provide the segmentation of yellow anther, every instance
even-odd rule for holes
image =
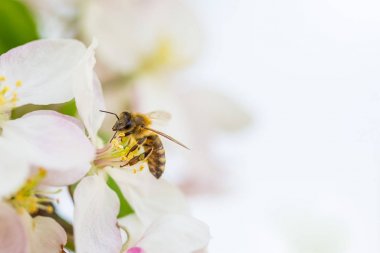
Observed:
[[[31,214],[38,212],[39,210],[43,210],[49,213],[54,211],[52,204],[55,200],[43,196],[49,192],[42,192],[37,189],[41,182],[46,176],[47,172],[44,168],[40,168],[36,174],[27,180],[21,189],[13,196],[9,200],[12,205],[18,210],[23,210],[23,209],[27,210]]]
[[[17,87],[21,87],[22,85],[22,81],[18,80],[18,82],[17,80],[15,84],[16,86]]]
[[[2,96],[0,96],[0,105],[4,105],[6,103],[6,99]]]
[[[41,177],[45,177],[47,173],[47,170],[45,168],[41,167],[40,166],[38,173],[39,176]]]
[[[117,135],[120,137],[124,137],[125,135],[125,133],[124,132],[121,132]]]
[[[52,214],[54,210],[52,206],[47,206],[46,209],[47,212],[51,214],[51,212]]]
[[[133,169],[133,174],[136,174],[137,172],[137,170],[135,169]]]
[[[144,166],[142,164],[139,168],[139,171],[143,171],[144,170]]]
[[[121,161],[126,161],[127,159],[127,157],[126,156],[122,156],[121,159]]]
[[[9,86],[5,86],[1,89],[0,93],[3,95],[7,93],[10,89],[10,87]]]
[[[10,101],[13,103],[15,103],[19,100],[18,97],[17,93],[15,91],[12,95],[12,97]]]
[[[6,81],[6,77],[1,75],[0,76],[0,83],[2,81]]]

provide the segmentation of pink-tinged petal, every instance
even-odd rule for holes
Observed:
[[[28,248],[28,244],[27,235],[23,225],[20,218],[12,207],[4,203],[0,203],[0,253],[29,253]]]
[[[0,138],[0,152],[1,156],[0,163],[0,198],[5,197],[19,189],[27,178],[29,174],[29,169],[27,159],[20,157],[17,150],[17,146],[10,142],[5,140],[4,138]]]
[[[143,249],[138,247],[135,247],[128,249],[127,253],[144,253]]]
[[[143,237],[135,246],[141,248],[148,253],[190,253],[205,248],[210,240],[210,235],[208,226],[202,222],[192,217],[183,215],[166,215],[154,222],[147,230]]]
[[[117,216],[119,212],[119,201],[117,196],[107,185],[101,176],[88,176],[83,179],[76,188],[74,195],[75,208],[74,215],[74,226],[76,249],[76,253],[90,253],[94,252],[99,253],[119,253],[122,246],[121,233],[117,225]]]
[[[97,133],[104,119],[105,115],[99,110],[104,110],[105,104],[101,84],[97,76],[93,71],[94,66],[96,61],[94,55],[95,54],[94,50],[96,46],[97,42],[95,40],[90,46],[87,51],[88,58],[88,64],[82,66],[83,77],[84,77],[83,81],[78,85],[73,86],[74,95],[78,112],[82,120],[93,143],[95,143],[97,138]]]
[[[180,190],[163,179],[158,180],[148,173],[146,168],[143,172],[135,174],[118,169],[112,169],[108,170],[110,174],[118,184],[123,194],[130,204],[141,221],[145,226],[149,226],[154,220],[163,215],[170,213],[179,213],[183,214],[188,213],[188,206],[184,197]]]
[[[79,41],[68,39],[51,39],[47,40],[37,40],[15,48],[0,56],[0,75],[7,77],[7,84],[14,88],[17,81],[22,81],[22,86],[17,89],[19,99],[18,106],[30,103],[35,104],[48,104],[65,102],[73,98],[73,93],[72,89],[73,85],[80,85],[85,74],[80,71],[83,64],[88,64],[86,57],[88,57],[86,47]]]
[[[18,145],[16,151],[20,158],[26,157],[33,167],[41,167],[48,170],[47,177],[44,181],[44,184],[60,186],[74,183],[84,176],[88,171],[95,154],[95,149],[81,128],[75,123],[73,118],[63,115],[53,111],[36,111],[25,115],[21,118],[14,120],[7,121],[4,125],[3,130],[3,137]]]
[[[25,227],[28,234],[28,238],[30,250],[30,253],[58,253],[62,252],[62,248],[66,245],[67,240],[67,236],[64,230],[54,219],[47,217],[38,216],[33,218],[27,213],[23,211],[22,218]]]

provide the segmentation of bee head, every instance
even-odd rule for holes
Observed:
[[[134,126],[131,113],[127,112],[122,112],[119,116],[119,118],[112,128],[113,131],[127,131],[133,128]]]

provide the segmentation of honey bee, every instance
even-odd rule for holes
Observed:
[[[119,115],[115,113],[101,110],[102,112],[114,115],[118,119],[112,128],[115,133],[111,140],[115,137],[116,133],[123,132],[127,136],[131,136],[136,140],[136,144],[130,148],[127,155],[142,146],[144,148],[144,152],[133,157],[122,166],[131,166],[141,161],[147,161],[149,170],[152,175],[158,179],[161,177],[165,169],[165,165],[166,161],[165,156],[165,151],[163,145],[159,136],[162,136],[187,149],[190,149],[170,136],[157,130],[151,128],[152,120],[158,119],[159,120],[167,120],[171,117],[167,112],[157,111],[146,114],[137,113],[123,112]]]

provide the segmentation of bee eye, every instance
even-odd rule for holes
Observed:
[[[128,123],[125,124],[125,128],[131,128],[132,124],[132,121],[130,120],[126,122]]]

